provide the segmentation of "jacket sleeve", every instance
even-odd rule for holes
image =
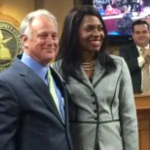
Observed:
[[[135,103],[134,98],[132,85],[130,76],[128,68],[124,60],[123,61],[122,73],[121,82],[119,95],[120,103],[120,119],[122,131],[121,133],[122,133],[124,148],[124,150],[137,150],[139,149],[138,140],[138,130],[137,119]]]
[[[10,87],[6,82],[0,80],[0,150],[16,150],[15,136],[18,136],[16,135],[17,127],[17,123],[19,111],[18,107],[18,103],[17,103],[15,95],[13,91]]]
[[[135,72],[141,68],[138,66],[138,58],[137,60],[138,56],[135,56],[138,54],[133,54],[133,49],[129,47],[125,46],[126,47],[121,47],[120,50],[120,56],[122,56],[125,60],[128,66],[131,73],[134,72]]]

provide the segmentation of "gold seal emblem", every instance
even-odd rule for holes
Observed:
[[[16,28],[16,27],[11,24],[7,22],[3,21],[0,20],[0,72],[6,68],[6,67],[10,66],[13,61],[19,52],[20,50],[21,42],[19,32]]]

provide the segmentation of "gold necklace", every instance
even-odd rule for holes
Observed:
[[[81,65],[85,71],[89,71],[94,70],[95,64],[95,60],[90,62],[85,62],[81,64]]]

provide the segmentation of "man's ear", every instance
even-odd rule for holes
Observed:
[[[26,35],[22,35],[21,39],[23,43],[23,44],[25,48],[28,44],[28,37]]]
[[[27,41],[28,37],[26,35],[22,35],[21,38],[21,39],[23,42]]]

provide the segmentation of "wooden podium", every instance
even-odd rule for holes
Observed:
[[[135,95],[135,100],[137,112],[138,118],[139,134],[139,140],[140,150],[150,150],[150,94],[138,94],[140,95]]]

